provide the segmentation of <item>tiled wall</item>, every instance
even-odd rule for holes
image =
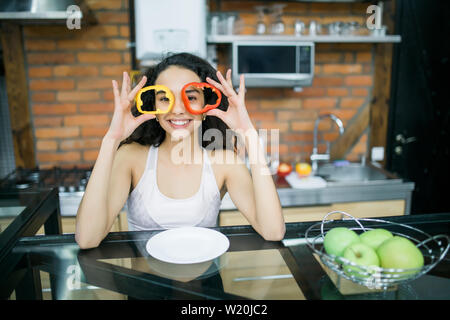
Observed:
[[[130,55],[127,46],[129,34],[127,0],[86,0],[87,4],[93,9],[99,21],[96,26],[82,26],[81,30],[69,30],[64,26],[24,26],[24,38],[28,71],[30,96],[37,152],[37,160],[40,167],[84,165],[89,166],[94,163],[103,136],[108,128],[113,108],[111,79],[120,80],[122,71],[130,71]],[[306,160],[312,150],[312,135],[314,119],[320,114],[331,112],[342,118],[345,125],[351,122],[360,109],[370,101],[373,82],[373,44],[316,44],[315,78],[312,86],[304,88],[303,92],[295,92],[291,89],[248,89],[247,106],[257,128],[280,128],[280,156],[287,161]],[[364,4],[289,3],[285,9],[286,13],[287,32],[293,32],[291,24],[299,17],[306,22],[313,18],[324,23],[335,21],[356,21],[363,23],[366,17]],[[243,33],[253,33],[256,16],[252,6],[267,2],[222,1],[221,10],[239,12],[244,25]],[[324,148],[324,140],[334,140],[338,133],[337,128],[328,121],[324,121],[320,127],[321,148]],[[365,131],[346,158],[357,161],[366,150],[367,136]],[[210,10],[217,11],[216,1],[210,1]],[[228,67],[220,64],[220,68]]]

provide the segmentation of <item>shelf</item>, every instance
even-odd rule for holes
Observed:
[[[307,2],[312,3],[316,2],[329,3],[346,3],[365,2],[371,2],[371,0],[283,0],[283,2]],[[243,2],[250,2],[254,0],[215,0],[218,2],[238,2],[236,1]],[[262,2],[274,2],[274,0],[259,0]],[[391,1],[389,0],[383,0],[386,1]]]
[[[207,38],[207,43],[209,44],[232,43],[236,41],[305,41],[319,43],[401,43],[401,35],[374,36],[333,36],[329,35],[307,36],[281,35],[276,36],[274,35],[214,35],[216,36],[209,35]]]

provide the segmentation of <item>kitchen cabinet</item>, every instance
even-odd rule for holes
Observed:
[[[405,200],[398,199],[396,200],[370,201],[352,202],[344,202],[327,205],[306,207],[289,207],[283,208],[283,212],[286,223],[292,222],[321,221],[326,214],[332,211],[343,211],[355,217],[360,218],[395,216],[403,215],[405,212]],[[223,226],[248,225],[249,224],[246,218],[237,210],[232,210],[230,211],[221,211],[219,218],[219,225]],[[334,216],[333,219],[341,219],[343,215],[341,213],[340,215]]]

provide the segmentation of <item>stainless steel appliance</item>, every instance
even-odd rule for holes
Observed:
[[[44,187],[57,187],[59,191],[61,216],[76,216],[77,211],[89,178],[91,174],[91,169],[84,169],[75,167],[68,169],[64,169],[59,167],[55,167],[51,169],[28,169],[18,168],[5,177],[0,183],[0,193],[4,190],[20,189],[23,190],[37,190]]]
[[[314,42],[270,41],[237,41],[233,43],[232,54],[233,84],[239,86],[239,78],[241,74],[245,74],[245,83],[247,87],[299,87],[311,85],[314,73]]]
[[[0,1],[0,20],[4,20],[24,23],[39,24],[43,23],[48,24],[66,24],[68,19],[93,19],[91,12],[83,0],[10,0],[8,1]]]

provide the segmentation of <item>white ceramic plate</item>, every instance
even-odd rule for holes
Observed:
[[[221,233],[211,229],[199,227],[179,227],[181,228],[170,229],[157,234],[148,240],[146,247],[147,252],[153,257],[159,260],[166,262],[180,264],[190,264],[203,262],[211,260],[221,255],[229,249],[229,241],[227,237]]]

